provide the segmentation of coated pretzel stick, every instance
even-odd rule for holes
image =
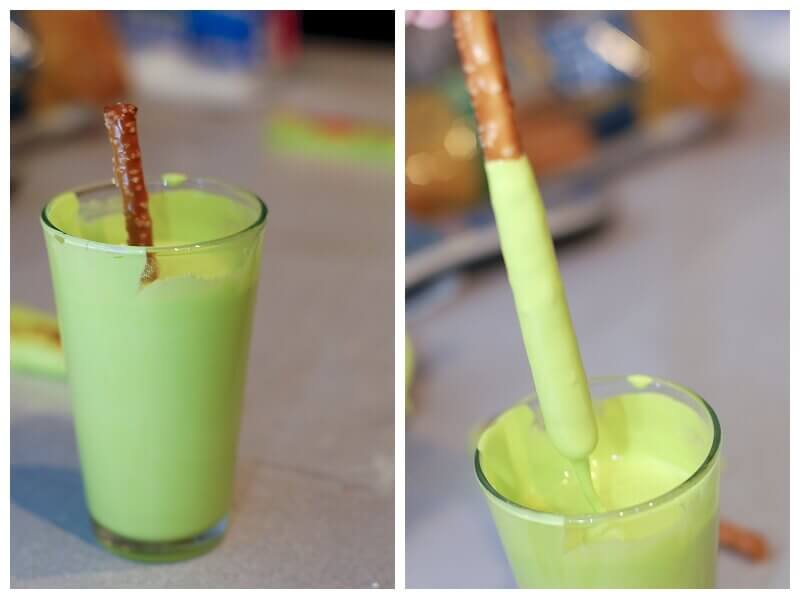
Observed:
[[[494,19],[489,11],[453,11],[452,22],[466,83],[477,120],[491,202],[503,257],[533,380],[540,402],[545,427],[558,452],[573,461],[578,472],[583,473],[584,485],[591,492],[586,483],[587,460],[597,443],[597,427],[587,380],[548,223],[546,209],[516,126],[510,90]]]
[[[719,538],[720,546],[734,551],[752,561],[760,561],[767,557],[768,551],[766,542],[762,535],[754,531],[739,526],[729,521],[721,520],[720,523]]]
[[[519,158],[522,154],[522,144],[514,122],[513,105],[503,63],[503,59],[494,20],[488,11],[452,11],[452,19],[454,34],[461,59],[467,87],[476,116],[481,143],[486,161]]]
[[[115,184],[121,192],[128,236],[128,244],[132,246],[153,246],[152,222],[148,206],[149,200],[142,167],[141,152],[138,138],[136,116],[138,109],[133,104],[117,103],[104,109],[104,119],[109,141],[112,147],[112,158]],[[152,282],[158,275],[158,268],[155,256],[148,252],[146,268],[142,276],[142,283]]]

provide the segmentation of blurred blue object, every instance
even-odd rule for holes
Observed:
[[[265,16],[262,12],[244,11],[189,11],[186,21],[185,39],[195,58],[218,66],[229,67],[243,66],[250,67],[257,65],[263,57],[265,48],[263,28]]]
[[[150,45],[166,43],[180,43],[184,28],[184,11],[116,11],[111,14],[116,18],[122,38],[129,49],[133,50]]]
[[[145,94],[181,102],[203,103],[221,106],[239,106],[252,98],[261,83],[262,68],[267,62],[266,20],[269,13],[263,11],[123,11],[115,14],[128,51],[128,60],[134,86]]]
[[[606,139],[631,129],[636,123],[636,113],[631,93],[639,83],[641,75],[646,68],[647,54],[638,42],[628,13],[621,11],[561,12],[556,17],[537,20],[531,35],[535,35],[548,58],[552,73],[550,84],[556,93],[566,99],[577,101],[587,115],[596,139]]]
[[[596,138],[603,140],[631,130],[638,120],[633,94],[642,84],[642,78],[649,65],[649,53],[641,46],[630,11],[515,11],[498,13],[498,26],[504,42],[505,59],[519,105],[557,101],[582,114],[589,123]]]
[[[625,72],[619,63],[615,64],[598,51],[594,42],[599,32],[616,32],[634,40],[633,28],[629,21],[627,13],[599,11],[598,12],[569,14],[556,18],[538,22],[536,33],[540,43],[550,59],[553,72],[552,84],[558,92],[568,97],[585,96],[589,94],[605,92],[609,89],[633,84],[636,80],[631,72]]]
[[[224,68],[250,68],[259,64],[265,56],[264,26],[266,15],[263,11],[122,11],[116,13],[125,42],[132,51],[155,45],[170,45],[180,48],[193,60]]]

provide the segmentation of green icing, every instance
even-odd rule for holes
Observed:
[[[685,481],[702,463],[711,445],[711,431],[691,408],[662,394],[649,392],[622,395],[602,401],[597,409],[599,441],[588,461],[590,471],[582,475],[590,477],[599,500],[606,510],[617,510],[655,498]],[[587,507],[587,499],[574,463],[560,454],[539,420],[540,415],[524,402],[507,411],[484,432],[479,441],[481,463],[488,480],[505,496],[524,506],[563,515],[577,515],[597,511]]]
[[[602,512],[606,510],[594,487],[591,472],[591,465],[587,458],[582,460],[574,460],[571,465],[572,471],[576,477],[580,491],[589,506],[589,511],[594,512]]]
[[[164,173],[161,177],[162,182],[164,186],[171,187],[177,187],[181,185],[186,182],[187,178],[186,174],[180,173]]]
[[[233,488],[234,469],[252,315],[260,261],[261,231],[253,228],[223,242],[192,249],[193,244],[230,236],[250,226],[258,216],[253,209],[219,195],[191,189],[174,189],[150,194],[159,278],[143,287],[139,282],[145,263],[145,248],[125,246],[126,234],[118,195],[79,204],[73,193],[55,197],[47,211],[47,218],[65,234],[44,227],[69,382],[88,509],[96,521],[118,534],[142,541],[184,540],[209,528],[229,512]]]
[[[562,455],[575,460],[585,459],[597,444],[597,431],[587,381],[574,331],[547,221],[546,213],[529,162],[524,157],[519,159],[487,162],[486,169],[491,199],[500,239],[501,247],[514,299],[531,370],[542,408],[545,425],[554,445]]]
[[[691,408],[667,396],[652,392],[635,392],[602,400],[597,407],[598,444],[588,459],[592,491],[605,512],[598,518],[572,462],[560,454],[542,425],[540,415],[527,404],[518,404],[503,414],[481,435],[478,445],[480,465],[485,478],[501,496],[540,513],[523,512],[487,492],[490,508],[518,584],[522,587],[706,587],[714,585],[717,543],[719,461],[715,461],[695,485],[668,499],[662,497],[689,479],[702,465],[711,448],[713,431]],[[580,519],[573,522],[566,520],[570,515]]]
[[[153,223],[154,247],[200,243],[232,235],[246,228],[254,219],[253,212],[224,196],[195,189],[173,189],[149,193],[149,207]],[[106,244],[127,245],[127,235],[124,216],[119,208],[121,200],[116,192],[111,192],[108,198],[86,202],[81,205],[74,193],[66,193],[54,198],[47,210],[47,217],[55,227],[72,236]]]
[[[643,389],[651,385],[653,381],[652,377],[645,375],[629,375],[627,378],[628,382],[634,387],[638,389]]]
[[[60,345],[58,324],[55,317],[47,313],[19,304],[12,304],[10,308],[11,332],[10,346],[11,360],[11,367],[13,371],[36,375],[42,375],[58,379],[64,378],[66,371],[63,352]]]

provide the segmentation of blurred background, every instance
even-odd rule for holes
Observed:
[[[524,146],[541,187],[588,375],[644,372],[680,382],[700,392],[718,412],[723,428],[722,516],[764,534],[773,551],[768,561],[755,565],[723,552],[717,584],[724,587],[787,587],[789,578],[788,304],[789,192],[789,17],[787,12],[566,12],[495,12]],[[410,14],[406,29],[406,287],[410,361],[406,456],[406,562],[408,587],[512,587],[513,580],[472,469],[471,442],[483,423],[529,393],[531,381],[491,213],[473,118],[447,14]]]
[[[36,310],[32,327],[28,319],[12,322],[11,436],[11,586],[392,587],[394,569],[393,246],[394,16],[393,11],[355,13],[280,11],[11,11],[11,300],[17,316]],[[144,566],[108,555],[94,543],[85,510],[60,349],[46,333],[55,326],[50,276],[39,220],[40,209],[57,193],[91,182],[111,180],[111,156],[102,118],[102,105],[121,100],[137,104],[144,169],[150,179],[168,171],[221,179],[258,193],[269,207],[241,436],[233,526],[220,548],[201,558],[172,566]]]

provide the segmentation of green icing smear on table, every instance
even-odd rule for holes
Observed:
[[[52,315],[20,304],[12,304],[10,310],[11,333],[10,338],[11,369],[16,372],[37,376],[42,376],[57,380],[65,378],[66,370],[56,318]]]
[[[392,132],[389,128],[374,126],[346,119],[340,119],[334,123],[312,116],[278,112],[268,120],[265,129],[265,141],[269,150],[356,163],[361,166],[374,164],[392,166],[394,159],[394,144]]]
[[[486,163],[487,178],[502,251],[528,357],[548,433],[555,448],[564,456],[573,460],[584,460],[596,446],[598,437],[588,385],[570,315],[544,207],[528,159],[523,157],[518,159],[490,161]]]

